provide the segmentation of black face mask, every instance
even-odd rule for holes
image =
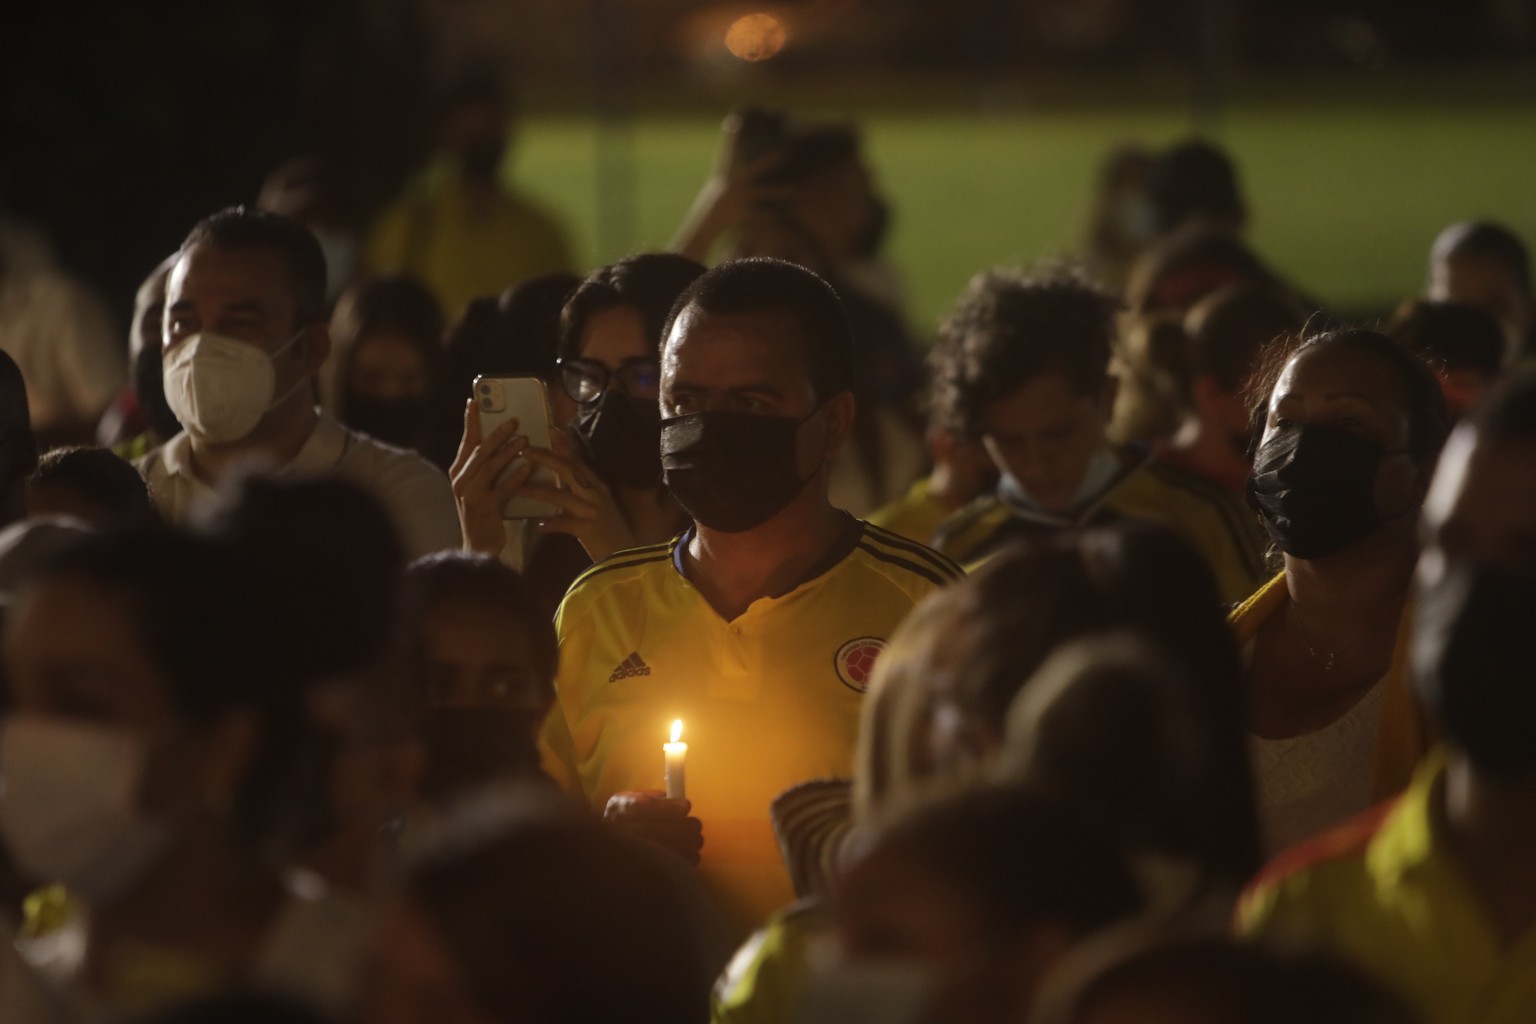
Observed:
[[[1420,587],[1416,599],[1412,659],[1418,694],[1438,719],[1446,735],[1457,743],[1477,768],[1501,776],[1527,776],[1536,771],[1536,631],[1536,581],[1464,563],[1452,563],[1434,584]]]
[[[1379,443],[1329,426],[1310,424],[1283,429],[1259,447],[1247,485],[1248,504],[1257,511],[1269,536],[1283,552],[1307,560],[1332,554],[1371,534],[1384,522],[1375,505],[1374,491],[1378,468],[1386,452]]]
[[[701,412],[662,421],[660,450],[665,483],[678,502],[700,526],[724,533],[744,532],[762,524],[787,507],[807,484],[796,471],[797,433],[803,419],[729,412]]]
[[[361,396],[350,396],[344,400],[341,418],[346,425],[387,444],[406,449],[415,449],[424,439],[428,403],[422,398],[405,398],[383,399]]]
[[[635,488],[650,488],[661,482],[660,435],[660,416],[655,402],[641,403],[617,391],[605,391],[595,401],[582,405],[571,431],[581,454],[605,481]]]
[[[421,790],[429,800],[446,801],[481,787],[503,781],[538,776],[539,764],[536,736],[544,717],[544,713],[478,708],[442,708],[428,711],[423,728],[428,756]]]

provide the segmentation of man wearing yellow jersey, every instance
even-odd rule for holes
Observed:
[[[828,500],[828,468],[854,417],[852,344],[841,304],[827,283],[802,268],[772,259],[725,263],[702,276],[680,297],[664,336],[661,385],[662,455],[666,484],[695,522],[677,541],[621,552],[591,568],[572,585],[556,620],[562,646],[556,705],[544,729],[545,767],[562,785],[631,830],[688,853],[702,829],[701,873],[738,937],[794,898],[768,819],[771,799],[796,782],[849,773],[862,701],[874,659],[897,624],[924,595],[959,576],[953,563],[922,546],[856,520]],[[664,742],[675,719],[685,722],[687,798],[692,807],[661,799]]]
[[[1447,444],[1423,508],[1426,548],[1418,567],[1412,659],[1420,695],[1447,742],[1426,760],[1403,796],[1284,854],[1254,882],[1238,907],[1241,930],[1317,944],[1350,959],[1402,992],[1429,1024],[1512,1024],[1536,1020],[1536,648],[1530,625],[1536,621],[1536,378],[1525,377],[1484,405],[1474,424],[1460,426]]]

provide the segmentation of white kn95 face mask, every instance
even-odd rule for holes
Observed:
[[[275,357],[290,349],[302,334],[301,330],[270,355],[254,344],[205,330],[186,338],[164,354],[163,380],[166,399],[177,419],[195,437],[214,443],[227,443],[241,440],[253,431],[265,413],[303,385],[308,378],[303,376],[288,391],[274,397],[276,382]]]
[[[47,716],[17,715],[0,722],[0,835],[19,869],[36,884],[60,883],[87,902],[98,903],[116,894],[144,873],[164,851],[171,829],[138,809],[139,791],[148,754],[148,743],[137,731],[119,726]]]

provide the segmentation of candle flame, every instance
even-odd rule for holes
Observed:
[[[671,727],[670,742],[675,743],[679,742],[683,724],[681,720],[674,720]]]

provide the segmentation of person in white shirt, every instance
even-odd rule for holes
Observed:
[[[0,240],[0,348],[15,360],[25,379],[33,429],[54,443],[76,443],[91,440],[97,422],[127,380],[126,351],[105,304],[97,293],[50,262],[14,256]]]
[[[321,247],[307,228],[279,215],[239,207],[222,210],[201,221],[184,241],[169,275],[163,337],[165,390],[169,405],[186,430],[137,462],[160,512],[171,522],[188,521],[226,479],[250,469],[345,478],[369,490],[387,507],[411,557],[460,545],[457,513],[446,476],[422,459],[346,428],[315,407],[316,378],[331,349],[324,304],[326,273]]]

